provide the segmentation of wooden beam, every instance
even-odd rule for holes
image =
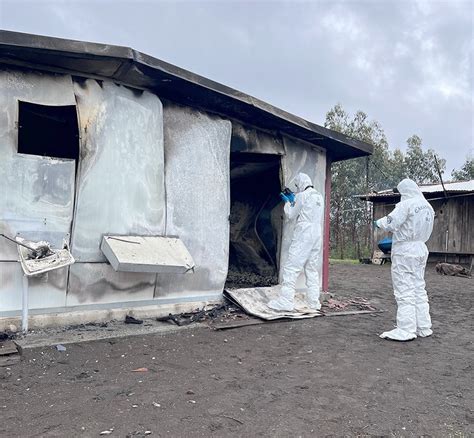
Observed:
[[[331,197],[331,160],[329,156],[326,156],[326,169],[325,192],[325,210],[324,221],[323,244],[323,258],[322,281],[322,288],[324,292],[328,292],[329,288],[329,269],[330,247],[330,219]]]

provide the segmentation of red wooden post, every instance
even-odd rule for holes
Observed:
[[[330,246],[330,211],[331,189],[331,160],[327,155],[326,160],[326,169],[325,192],[325,214],[324,221],[323,244],[323,258],[322,281],[322,287],[324,292],[329,292],[329,268]]]

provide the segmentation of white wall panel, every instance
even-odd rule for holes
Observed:
[[[80,118],[80,130],[82,138],[82,144],[75,217],[72,238],[72,253],[78,262],[103,262],[105,258],[100,250],[101,236],[105,234],[161,235],[164,231],[165,205],[162,104],[159,99],[151,93],[134,91],[125,87],[106,82],[100,83],[94,80],[74,82]]]

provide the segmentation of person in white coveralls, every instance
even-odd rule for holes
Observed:
[[[318,271],[322,248],[322,220],[324,208],[323,196],[313,187],[310,177],[304,173],[299,173],[294,180],[294,185],[296,189],[294,200],[285,198],[284,212],[288,220],[296,220],[296,223],[286,262],[282,270],[282,283],[279,298],[269,301],[268,306],[274,310],[287,311],[294,311],[295,284],[299,275],[304,269],[306,278],[307,292],[307,303],[310,308],[317,310],[321,309],[320,299],[320,279]]]
[[[398,341],[406,341],[421,337],[426,337],[432,335],[428,298],[425,286],[424,274],[429,252],[425,243],[429,239],[433,229],[434,217],[434,211],[415,182],[409,179],[404,179],[398,184],[397,189],[401,196],[401,200],[390,214],[374,222],[375,226],[393,233],[392,240],[391,258],[392,264],[391,270],[394,293],[397,304],[396,328],[381,334],[380,337]]]

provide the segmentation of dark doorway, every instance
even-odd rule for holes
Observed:
[[[78,121],[77,117],[76,106],[49,106],[19,101],[18,153],[78,160],[79,154],[79,142]]]
[[[278,242],[281,225],[281,216],[278,212],[280,185],[280,156],[276,155],[233,152],[231,156],[231,196],[229,272],[226,287],[232,288],[245,287],[269,286],[278,284]]]

